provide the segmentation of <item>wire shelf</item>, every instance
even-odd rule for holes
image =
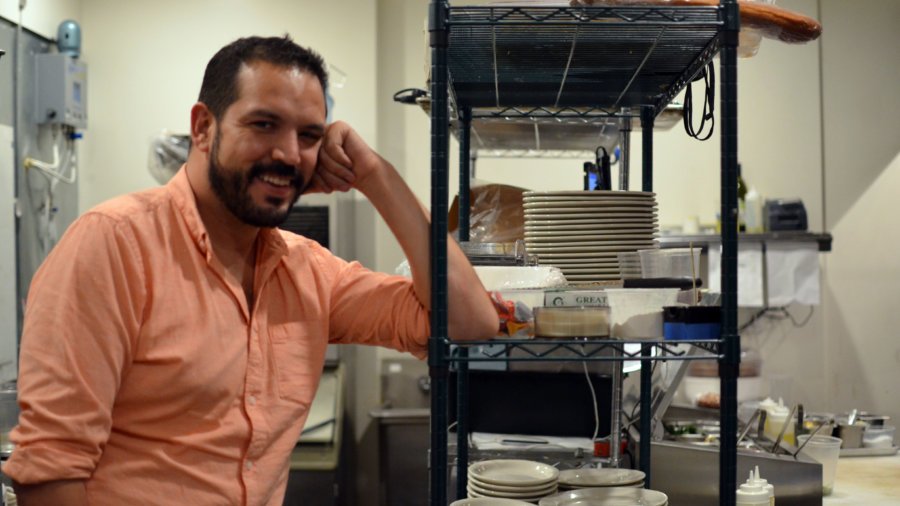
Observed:
[[[641,107],[650,106],[658,114],[716,53],[719,43],[719,7],[521,7],[449,7],[449,71],[453,95],[458,105],[475,108],[504,108],[507,114],[535,114],[530,108],[562,108],[565,116],[584,117],[584,113],[571,108],[591,108],[590,115],[638,116]]]
[[[446,358],[449,362],[492,362],[496,361],[517,362],[550,361],[558,362],[573,361],[653,361],[670,360],[683,361],[721,359],[720,340],[682,340],[674,341],[652,340],[602,340],[581,338],[577,339],[511,339],[461,342],[447,340],[446,343],[454,346],[456,350],[467,349],[469,354],[462,356],[452,351]],[[704,350],[713,355],[690,355],[678,345],[687,345]],[[649,356],[642,355],[642,346],[647,346],[656,351]],[[629,349],[627,345],[643,345],[635,349]],[[615,351],[613,355],[603,354],[610,351]],[[520,352],[514,357],[513,351]],[[560,357],[560,353],[569,355]]]

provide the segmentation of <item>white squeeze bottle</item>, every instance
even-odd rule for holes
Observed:
[[[745,224],[747,233],[762,233],[764,230],[763,201],[762,196],[758,193],[754,187],[751,187],[745,198]]]
[[[770,506],[768,493],[764,488],[757,485],[754,476],[754,472],[750,471],[749,479],[736,490],[736,506]]]
[[[755,468],[754,483],[758,486],[762,488],[767,492],[769,499],[769,506],[775,506],[775,500],[774,487],[771,483],[770,485],[767,480],[760,477],[759,467],[757,465]]]
[[[783,403],[783,399],[779,398],[778,405],[767,409],[767,418],[764,430],[766,436],[773,441],[777,438],[782,429],[783,424],[787,424],[783,437],[784,441],[790,444],[795,444],[794,425],[788,418],[790,411]]]

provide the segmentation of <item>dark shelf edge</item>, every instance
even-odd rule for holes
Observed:
[[[830,233],[794,232],[770,232],[752,234],[742,233],[738,235],[739,242],[761,243],[776,242],[817,242],[819,252],[831,252],[833,237]],[[664,235],[657,238],[661,248],[677,248],[688,247],[692,244],[696,247],[700,247],[706,250],[710,244],[717,244],[721,242],[721,236],[717,234],[700,234],[698,235]]]

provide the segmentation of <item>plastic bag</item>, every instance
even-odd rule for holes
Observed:
[[[504,299],[500,292],[496,291],[491,291],[490,296],[498,315],[500,323],[497,338],[511,338],[528,339],[534,337],[534,315],[531,307],[523,302]]]
[[[490,183],[483,181],[473,180],[470,186],[470,242],[504,243],[524,239],[524,215],[522,193],[529,190],[509,185]],[[457,195],[451,205],[449,212],[448,227],[451,233],[458,230],[459,203]]]
[[[161,184],[166,184],[187,160],[191,144],[191,139],[189,135],[172,134],[166,130],[162,132],[151,140],[148,161],[148,170],[157,182]]]

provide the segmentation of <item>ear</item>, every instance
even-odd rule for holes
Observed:
[[[208,154],[211,148],[216,126],[215,117],[205,104],[201,102],[196,102],[191,109],[191,131],[192,147],[196,147],[199,151]]]

